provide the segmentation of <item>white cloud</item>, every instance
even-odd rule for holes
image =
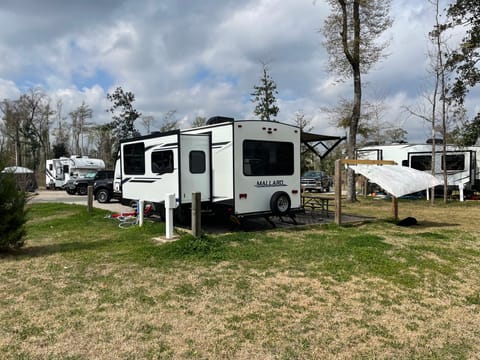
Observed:
[[[20,90],[13,81],[10,80],[0,79],[0,101],[4,99],[13,99],[17,98],[21,95],[21,91]]]
[[[94,118],[100,122],[108,121],[106,94],[119,86],[136,94],[136,108],[144,114],[154,116],[158,125],[166,111],[177,110],[177,116],[186,125],[199,115],[207,117],[221,115],[243,118],[251,117],[254,105],[249,101],[249,95],[261,74],[260,60],[267,61],[279,91],[280,121],[292,122],[296,111],[301,110],[311,118],[317,132],[343,135],[343,130],[333,127],[321,109],[326,106],[334,106],[340,97],[352,97],[352,81],[340,82],[326,71],[326,55],[319,30],[329,10],[327,2],[307,0],[251,0],[247,1],[141,0],[85,0],[76,2],[59,0],[4,0],[0,6],[0,80],[0,92],[4,97],[15,98],[29,86],[42,86],[52,99],[62,98],[66,114],[84,101],[94,109]],[[384,37],[391,40],[390,56],[365,77],[365,99],[374,99],[380,92],[387,103],[389,119],[394,119],[407,128],[412,139],[424,139],[424,127],[409,119],[402,110],[405,103],[413,104],[421,99],[421,93],[429,87],[426,72],[427,35],[433,21],[433,12],[429,3],[410,0],[397,0],[392,3],[393,28]],[[478,110],[477,94],[468,101],[469,108]]]

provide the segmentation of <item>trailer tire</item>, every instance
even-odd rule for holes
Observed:
[[[273,194],[270,201],[270,208],[273,214],[276,215],[286,215],[290,210],[291,205],[291,201],[289,196],[287,193],[282,191],[278,191]]]

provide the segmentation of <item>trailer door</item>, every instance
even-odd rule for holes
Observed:
[[[201,202],[211,201],[211,138],[210,134],[182,134],[180,137],[180,183],[181,203],[191,203],[192,192],[201,192]]]

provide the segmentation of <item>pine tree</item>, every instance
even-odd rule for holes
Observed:
[[[279,108],[276,104],[276,95],[279,93],[276,89],[276,83],[271,77],[268,72],[268,66],[265,64],[263,64],[263,75],[260,81],[260,85],[254,85],[254,92],[250,94],[252,97],[251,101],[257,104],[254,110],[254,114],[262,120],[267,121],[276,121],[275,118],[279,112]]]

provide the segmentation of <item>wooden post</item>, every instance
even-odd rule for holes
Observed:
[[[93,208],[93,185],[92,187],[91,185],[87,187],[87,195],[88,197],[87,202],[87,206],[88,212],[92,212]]]
[[[196,192],[192,193],[192,235],[196,238],[200,237],[201,233],[201,193],[199,192]]]
[[[342,164],[341,160],[336,160],[335,163],[335,173],[334,182],[335,204],[335,223],[339,225],[341,224],[341,204],[342,188],[341,183],[342,179],[341,174],[342,168]]]
[[[399,221],[398,220],[398,201],[397,197],[393,196],[392,197],[392,215],[394,219],[395,222]]]

